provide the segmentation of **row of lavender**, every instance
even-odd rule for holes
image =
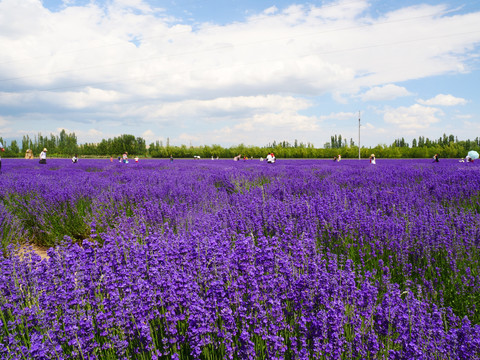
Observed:
[[[33,253],[26,257],[8,256],[0,262],[0,355],[4,358],[102,358],[192,358],[213,359],[236,358],[433,358],[480,358],[480,266],[479,262],[480,228],[480,167],[449,161],[438,163],[389,160],[371,167],[367,162],[280,161],[273,165],[259,162],[203,161],[144,161],[134,165],[91,159],[74,165],[65,160],[50,160],[46,167],[24,160],[6,161],[0,179],[0,234],[4,245],[26,238],[51,247],[67,235],[65,243],[49,249],[49,260],[42,260]]]

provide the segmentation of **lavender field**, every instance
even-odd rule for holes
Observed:
[[[280,160],[273,165],[258,161],[206,160],[148,160],[127,164],[102,160],[81,160],[77,165],[66,159],[49,159],[47,165],[39,165],[37,161],[4,159],[0,181],[0,238],[4,255],[0,261],[0,358],[5,359],[435,359],[480,359],[480,164],[445,160],[435,164],[428,160],[378,160],[376,165],[369,165],[368,160],[343,160],[338,163],[325,160]],[[50,248],[46,260],[32,252],[22,255],[15,249],[26,242]]]

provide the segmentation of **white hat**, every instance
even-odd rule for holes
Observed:
[[[46,147],[45,149],[44,147],[43,151],[47,151]]]

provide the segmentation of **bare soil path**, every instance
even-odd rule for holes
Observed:
[[[40,246],[33,244],[29,244],[31,245],[23,245],[17,250],[17,254],[18,254],[23,257],[24,254],[28,252],[30,248],[38,255],[43,259],[47,259],[49,258],[47,254],[47,252],[48,248]]]

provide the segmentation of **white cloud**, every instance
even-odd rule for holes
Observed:
[[[0,126],[3,127],[9,124],[9,121],[2,116],[0,114]]]
[[[470,130],[476,130],[476,131],[480,130],[480,122],[463,121],[465,122],[463,122],[465,129],[472,131]],[[470,132],[467,137],[470,138],[471,136],[471,132]]]
[[[263,13],[267,15],[271,15],[277,12],[278,10],[279,9],[275,6],[272,6],[270,7],[266,9],[265,9]]]
[[[93,128],[85,130],[73,130],[65,128],[61,127],[63,128],[57,128],[55,132],[53,132],[54,135],[58,135],[64,129],[67,134],[74,133],[78,137],[76,138],[81,137],[87,139],[86,142],[93,142],[93,143],[97,142],[101,140],[105,137],[106,134],[105,134],[101,131],[97,129],[93,129]],[[114,136],[108,135],[112,137],[119,136],[117,135],[112,135]],[[38,133],[37,131],[35,134]]]
[[[384,113],[384,122],[396,125],[398,128],[410,130],[427,128],[431,125],[440,121],[437,115],[442,115],[442,111],[436,108],[423,106],[418,104],[415,104],[409,107],[400,107],[393,109],[387,109]]]
[[[450,106],[463,105],[467,103],[468,102],[464,99],[455,97],[449,94],[445,95],[446,94],[439,94],[433,98],[426,100],[418,99],[418,103],[425,105]]]
[[[19,93],[0,92],[0,104],[4,106],[19,106],[28,102],[29,98],[31,98],[32,97],[25,94]]]
[[[303,99],[290,96],[268,95],[266,96],[253,96],[223,97],[205,100],[188,100],[175,102],[175,101],[149,105],[139,108],[136,107],[130,111],[123,113],[129,116],[139,116],[150,121],[158,122],[161,119],[183,118],[194,117],[198,119],[207,119],[212,122],[216,119],[223,120],[227,117],[235,116],[238,114],[249,115],[267,113],[296,112],[309,108],[312,104],[308,101]]]
[[[358,118],[358,113],[350,112],[339,112],[337,113],[331,113],[328,115],[323,115],[319,117],[322,120],[328,120],[326,119],[335,120],[340,120],[340,121],[356,119]]]
[[[359,96],[364,101],[383,101],[392,100],[401,97],[413,95],[406,88],[402,87],[392,84],[388,84],[386,85],[373,87],[364,93]]]
[[[318,126],[317,124],[318,120],[316,117],[300,115],[295,113],[287,112],[278,113],[258,114],[252,118],[236,126],[237,129],[241,129],[245,128],[252,131],[268,131],[268,129],[287,128],[292,132],[313,131],[317,130]]]
[[[146,138],[147,137],[153,137],[155,136],[153,131],[149,129],[150,130],[147,130],[142,133],[142,137]]]
[[[470,114],[459,114],[455,116],[455,118],[460,119],[471,119],[473,116]]]
[[[385,18],[373,19],[363,15],[369,6],[366,0],[339,2],[334,6],[319,7],[295,5],[280,11],[270,8],[257,17],[223,26],[206,26],[196,31],[187,26],[173,26],[164,18],[152,15],[156,10],[142,0],[128,0],[116,1],[103,8],[93,3],[84,7],[72,6],[54,14],[32,1],[36,8],[29,11],[11,1],[1,3],[0,10],[4,15],[3,33],[10,36],[1,39],[0,44],[11,51],[2,54],[1,77],[18,78],[18,83],[32,85],[40,89],[84,85],[142,96],[161,96],[174,94],[188,97],[199,91],[216,92],[215,96],[241,91],[244,95],[287,92],[299,94],[321,94],[327,92],[344,91],[345,87],[371,86],[371,90],[363,95],[367,98],[402,96],[409,94],[406,90],[391,84],[392,79],[405,80],[457,70],[464,59],[454,53],[464,53],[479,37],[441,37],[451,34],[451,29],[461,27],[463,33],[477,28],[479,16],[442,17],[446,9],[444,5],[411,7],[387,14]],[[429,38],[428,44],[411,39]],[[388,51],[390,44],[395,44],[397,51]],[[21,29],[14,24],[28,24]],[[137,39],[137,47],[130,39]],[[125,9],[141,10],[135,13]],[[119,101],[113,96],[110,101]]]
[[[155,133],[151,130],[149,129],[145,131],[141,134],[141,136],[144,140],[145,138],[146,143],[149,144],[156,141],[163,141],[164,139],[163,137],[155,135]]]
[[[94,107],[104,103],[113,103],[120,102],[125,97],[115,91],[99,89],[97,88],[88,87],[77,92],[69,91],[62,93],[40,93],[39,96],[45,100],[59,107],[70,109],[82,109]]]
[[[314,116],[308,116],[300,115],[290,112],[280,112],[278,113],[273,113],[257,114],[251,117],[238,120],[235,124],[231,124],[207,133],[203,134],[201,138],[206,140],[210,143],[227,143],[236,144],[240,143],[265,145],[270,142],[284,140],[292,141],[295,139],[305,139],[311,142],[318,139],[317,134],[322,130],[320,126],[321,120]]]
[[[85,139],[84,142],[92,143],[96,143],[101,141],[103,139],[111,138],[121,135],[119,134],[115,134],[109,133],[108,135],[97,129],[91,128],[90,129],[84,130],[79,130],[71,131],[76,133],[77,138],[80,138]],[[69,133],[68,130],[67,133]]]
[[[366,135],[364,132],[363,137],[368,136],[366,137],[371,137],[372,135],[379,134],[383,134],[387,133],[387,130],[385,128],[379,127],[369,122],[367,122],[363,125],[361,125],[361,129],[362,131],[366,131]]]
[[[181,133],[180,135],[173,139],[172,145],[173,144],[177,144],[177,145],[182,144],[191,145],[189,144],[196,145],[201,145],[196,143],[199,141],[200,137],[198,136],[186,133]]]

